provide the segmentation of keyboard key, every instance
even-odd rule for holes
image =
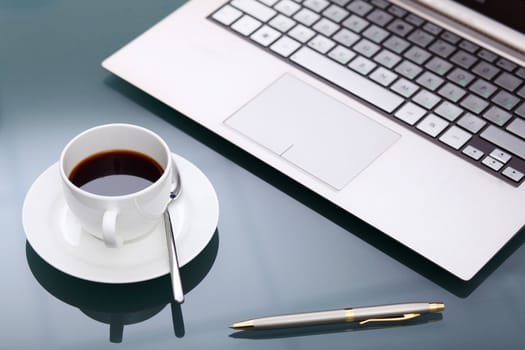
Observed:
[[[356,54],[352,51],[340,45],[337,45],[333,50],[329,52],[328,56],[334,59],[340,63],[345,65],[353,58],[354,58]]]
[[[374,23],[382,27],[383,27],[393,19],[393,16],[380,9],[377,9],[373,11],[366,17],[369,21]]]
[[[309,27],[318,20],[319,20],[320,16],[320,15],[308,9],[304,8],[300,10],[293,16],[294,20],[295,20],[303,24],[308,27]]]
[[[474,79],[474,75],[462,69],[458,68],[456,68],[446,77],[449,79],[453,82],[463,87],[465,87]]]
[[[457,35],[453,33],[448,31],[444,31],[441,35],[441,38],[450,43],[454,45],[458,43],[459,42],[461,38]]]
[[[242,12],[236,9],[229,5],[226,5],[213,14],[212,17],[213,18],[223,24],[228,26],[231,24],[240,17],[241,17],[242,13]]]
[[[322,11],[329,6],[329,2],[325,0],[305,0],[303,3],[304,6],[318,13]]]
[[[301,9],[301,6],[294,2],[290,0],[282,0],[274,6],[275,9],[280,12],[287,16],[291,17],[292,16],[298,11]]]
[[[396,19],[390,23],[387,28],[392,32],[401,37],[403,37],[413,30],[413,26],[400,19]]]
[[[509,72],[511,72],[516,69],[517,65],[514,63],[510,61],[503,58],[500,58],[496,63],[497,66]]]
[[[497,160],[489,156],[487,156],[482,160],[482,164],[483,164],[492,169],[495,171],[499,171],[503,166],[503,164]]]
[[[421,26],[424,22],[425,21],[421,18],[413,14],[408,14],[405,18],[406,21],[416,26]]]
[[[517,95],[523,98],[525,98],[525,86],[521,88],[517,91]]]
[[[473,54],[474,53],[479,49],[479,46],[471,42],[466,40],[462,40],[460,44],[459,43],[459,47],[468,52]]]
[[[255,30],[261,26],[261,22],[249,16],[245,15],[231,25],[232,29],[245,36],[247,36],[254,32]]]
[[[273,44],[270,47],[271,50],[275,52],[284,57],[288,57],[290,55],[300,47],[301,45],[300,43],[286,36],[283,36]]]
[[[499,108],[495,106],[491,106],[483,115],[484,118],[501,127],[502,126],[507,123],[510,119],[512,117],[510,113],[508,113],[500,108]]]
[[[454,46],[442,40],[437,40],[427,49],[432,52],[443,58],[447,58],[448,57],[456,50]]]
[[[355,43],[360,37],[356,34],[348,30],[348,29],[343,28],[337,32],[332,38],[334,40],[343,45],[347,47],[349,47]]]
[[[353,1],[349,6],[348,4],[347,9],[361,16],[365,16],[368,13],[373,9],[373,6],[363,1],[359,0],[355,1]]]
[[[508,167],[503,170],[502,174],[507,177],[516,182],[518,182],[523,178],[524,174],[521,172],[511,167]]]
[[[525,68],[521,68],[521,66],[516,72],[515,74],[519,77],[523,79],[525,79]]]
[[[421,119],[425,115],[426,111],[420,107],[410,102],[408,102],[395,113],[395,117],[401,120],[410,125],[413,125]]]
[[[350,1],[351,0],[332,0],[332,2],[342,7],[346,6]]]
[[[417,129],[418,129],[433,137],[438,136],[449,124],[448,122],[441,118],[433,114],[429,114],[417,125]]]
[[[455,105],[447,101],[443,101],[434,111],[435,113],[441,116],[450,121],[453,121],[463,113],[463,110]]]
[[[413,83],[403,78],[397,80],[391,87],[392,90],[398,93],[407,98],[411,96],[419,89],[416,84]]]
[[[398,17],[402,17],[406,15],[407,11],[397,6],[393,5],[388,8],[388,9],[389,14],[390,13],[393,14]]]
[[[488,105],[488,103],[482,99],[474,95],[470,94],[459,104],[462,106],[466,108],[475,114],[479,115]]]
[[[372,3],[378,7],[385,9],[390,5],[388,1],[386,0],[370,0],[371,2]]]
[[[374,62],[375,61],[379,63],[388,68],[393,68],[401,59],[399,56],[387,50],[383,50],[377,54],[374,58]]]
[[[511,92],[513,91],[523,83],[523,80],[508,73],[504,72],[494,81],[497,85]]]
[[[370,58],[371,57],[379,51],[380,47],[374,43],[373,43],[366,39],[363,39],[360,41],[355,45],[354,44],[353,50],[354,50],[359,53],[366,57]]]
[[[383,44],[384,46],[389,49],[398,54],[400,54],[407,49],[410,45],[408,42],[394,35],[391,35]]]
[[[423,26],[423,29],[430,33],[434,35],[438,35],[442,30],[442,28],[432,23],[428,22]]]
[[[291,29],[288,34],[293,38],[303,43],[304,43],[311,39],[315,34],[315,32],[311,29],[304,26],[300,24],[298,24],[298,25]]]
[[[436,95],[426,90],[422,90],[416,94],[413,98],[413,101],[424,107],[428,109],[432,109],[436,104],[440,102],[441,99]]]
[[[490,83],[482,79],[477,79],[469,88],[469,89],[484,98],[489,98],[497,89],[497,87]]]
[[[453,55],[450,60],[463,68],[468,69],[475,63],[476,63],[478,59],[474,56],[470,54],[460,50]]]
[[[264,46],[268,46],[271,44],[281,36],[280,32],[266,25],[264,25],[249,37],[251,38],[251,39],[260,44]]]
[[[396,109],[404,100],[396,94],[367,79],[322,55],[306,47],[302,47],[290,57],[293,61],[307,69],[312,71],[336,85],[389,113]]]
[[[431,35],[419,29],[417,29],[413,32],[407,38],[408,40],[422,47],[426,47],[427,46],[434,40],[434,36]]]
[[[362,34],[363,36],[369,39],[378,44],[385,40],[387,36],[388,37],[389,33],[383,29],[375,25],[370,25]]]
[[[499,69],[493,65],[486,62],[481,62],[475,66],[472,71],[477,74],[483,78],[487,80],[490,80],[501,70]]]
[[[509,162],[512,157],[511,155],[501,150],[496,148],[490,154],[491,157],[499,161],[504,164],[508,162]]]
[[[292,28],[296,23],[295,21],[281,14],[280,14],[275,17],[269,22],[269,25],[278,30],[282,32],[286,32]]]
[[[327,53],[330,50],[335,46],[335,42],[321,35],[317,35],[311,40],[307,43],[308,46],[314,49],[319,52],[323,53]]]
[[[325,18],[323,18],[317,22],[313,27],[313,29],[324,35],[328,37],[332,36],[339,28],[339,25]]]
[[[492,125],[489,125],[480,135],[481,137],[490,142],[501,148],[514,154],[523,159],[525,159],[525,141],[499,128]]]
[[[430,72],[425,72],[415,81],[424,87],[432,91],[436,90],[444,81],[443,79]]]
[[[278,0],[258,0],[261,2],[265,4],[266,5],[270,6],[270,7],[274,5],[274,4],[278,2]]]
[[[513,95],[512,95],[505,91],[499,91],[492,99],[492,101],[498,105],[508,110],[512,110],[518,103],[520,99]]]
[[[346,18],[349,13],[348,11],[336,5],[332,4],[323,12],[323,15],[328,18],[337,23],[341,22],[344,18]]]
[[[409,61],[405,60],[395,68],[395,71],[400,74],[411,80],[412,80],[423,70],[419,66],[412,63]]]
[[[519,118],[515,118],[507,127],[506,129],[514,134],[519,136],[524,139],[525,139],[525,122],[523,119]]]
[[[418,64],[421,65],[431,57],[431,54],[424,50],[418,47],[414,46],[413,45],[406,53],[405,51],[404,57],[405,57]]]
[[[525,118],[525,103],[522,103],[515,111],[515,113],[522,117],[523,118]]]
[[[452,67],[452,64],[438,57],[434,57],[424,66],[433,72],[437,74],[442,75],[446,74]]]
[[[452,125],[449,129],[447,129],[443,135],[439,139],[440,141],[457,150],[463,146],[472,136],[471,134],[456,126]]]
[[[460,126],[473,133],[478,133],[486,124],[486,122],[480,118],[471,113],[467,113],[456,123]]]
[[[371,79],[384,86],[387,86],[391,84],[398,76],[390,70],[388,70],[382,67],[379,67],[369,76]]]
[[[471,145],[467,145],[463,150],[462,153],[466,155],[475,160],[479,160],[485,154],[482,151]]]
[[[276,11],[254,0],[232,0],[231,5],[252,16],[261,21],[266,22],[272,18],[276,13]]]
[[[368,26],[369,22],[355,15],[352,15],[346,19],[342,24],[345,27],[357,33],[359,33],[365,28]]]
[[[493,62],[497,59],[497,55],[496,55],[493,53],[484,49],[483,49],[479,51],[477,55],[483,59],[489,62]]]
[[[466,91],[459,87],[451,83],[447,83],[439,90],[438,94],[452,101],[453,102],[458,102],[466,93]]]
[[[378,65],[373,62],[361,56],[358,56],[357,58],[352,61],[349,65],[349,67],[361,74],[366,75],[367,75]]]

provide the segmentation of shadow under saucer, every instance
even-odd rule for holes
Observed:
[[[110,325],[110,341],[116,343],[122,342],[124,326],[139,323],[148,319],[162,311],[166,305],[170,304],[172,309],[172,317],[175,335],[179,337],[184,336],[185,331],[181,308],[179,304],[174,301],[169,274],[154,279],[134,283],[112,284],[95,282],[77,278],[60,271],[49,264],[38,255],[28,242],[26,242],[26,258],[31,272],[40,285],[53,296],[67,304],[77,307],[86,315],[100,322]],[[187,294],[201,282],[210,271],[214,263],[218,252],[219,242],[219,234],[217,229],[211,240],[198,256],[181,268],[181,277],[184,293]]]

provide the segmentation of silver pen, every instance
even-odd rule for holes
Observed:
[[[418,302],[414,303],[407,303],[362,307],[348,308],[336,310],[312,312],[265,317],[234,323],[230,327],[234,329],[267,329],[297,327],[347,322],[358,322],[362,325],[373,322],[391,322],[404,321],[416,318],[427,313],[442,312],[445,308],[444,303],[438,302]]]

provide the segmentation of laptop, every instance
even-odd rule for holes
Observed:
[[[524,226],[525,218],[525,25],[512,14],[525,12],[525,1],[453,0],[192,0],[103,61],[103,67],[234,144],[463,280],[470,280]]]

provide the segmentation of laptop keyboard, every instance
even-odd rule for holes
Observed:
[[[214,21],[270,53],[324,80],[336,88],[359,98],[385,115],[456,155],[514,186],[519,186],[525,179],[525,69],[510,61],[404,9],[382,0],[231,0],[208,17]]]

